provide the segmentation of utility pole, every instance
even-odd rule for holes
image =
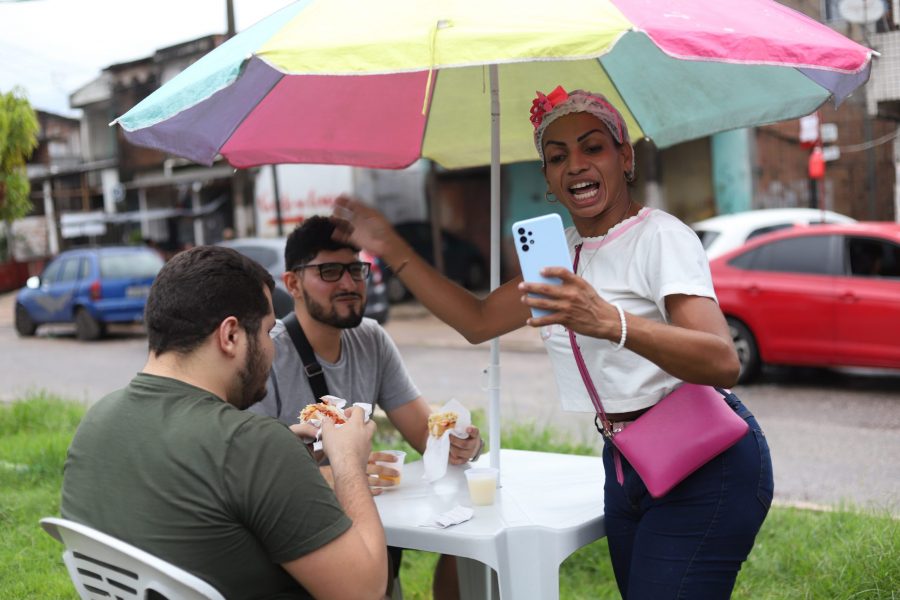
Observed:
[[[234,8],[233,4],[233,0],[226,0],[226,12],[227,24],[226,39],[229,39],[234,36],[236,32],[235,27]]]
[[[277,233],[279,237],[284,236],[284,226],[281,206],[279,184],[277,172],[277,164],[271,164],[272,181],[273,191],[273,198],[276,212],[277,228]],[[244,171],[238,170],[239,173]]]
[[[242,169],[235,169],[232,179],[232,197],[235,228],[237,237],[245,237],[250,235],[252,219],[247,218],[248,209],[246,196],[248,177],[246,171]],[[226,0],[226,40],[232,38],[236,33],[233,0]],[[279,217],[279,228],[282,226]],[[277,199],[277,186],[276,189],[276,201]],[[250,207],[254,206],[251,201]],[[255,226],[251,229],[256,230]]]

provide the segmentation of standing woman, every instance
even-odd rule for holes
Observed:
[[[736,382],[740,366],[726,323],[716,301],[707,260],[696,234],[672,215],[634,203],[628,185],[634,178],[634,153],[622,115],[601,95],[578,90],[568,93],[560,87],[546,96],[539,92],[531,110],[535,142],[548,188],[547,197],[565,207],[575,224],[565,232],[578,272],[556,267],[543,270],[544,276],[561,278],[562,285],[531,284],[517,277],[480,299],[442,276],[413,251],[378,212],[352,199],[340,198],[336,210],[344,237],[382,257],[424,306],[475,344],[527,325],[543,328],[564,410],[596,413],[574,360],[567,330],[573,331],[608,416],[616,429],[634,420],[685,382],[729,388]],[[605,522],[613,568],[621,595],[627,599],[728,598],[769,508],[774,487],[768,445],[755,419],[733,394],[725,400],[751,427],[744,437],[659,498],[652,497],[635,471],[604,436]],[[550,310],[550,316],[531,318],[531,306]]]

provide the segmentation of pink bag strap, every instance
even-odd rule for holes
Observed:
[[[577,342],[573,331],[568,328],[568,333],[570,342],[578,369],[602,425],[602,433],[606,436],[612,439],[612,425],[605,412],[601,401],[588,370]],[[573,272],[577,272],[582,244],[575,245],[575,256],[573,264]]]
[[[604,435],[612,439],[612,425],[605,412],[576,340],[574,332],[568,329],[570,342],[579,371],[591,400],[595,407],[600,423],[597,428]],[[589,249],[599,250],[599,248],[616,239],[632,228],[643,222],[654,210],[645,207],[633,218],[624,222],[613,232],[606,235],[601,241],[589,243]],[[580,255],[584,242],[575,246],[575,256],[573,264],[573,272],[577,274],[577,268],[579,263]],[[597,417],[594,422],[597,424]]]

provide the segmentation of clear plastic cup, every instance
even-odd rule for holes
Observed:
[[[470,497],[473,505],[478,506],[492,505],[495,500],[498,476],[498,469],[490,467],[480,467],[478,468],[471,468],[465,471]]]
[[[406,455],[406,451],[396,450],[383,450],[379,453],[392,455],[395,459],[395,461],[376,461],[376,465],[387,467],[398,471],[398,475],[394,476],[380,474],[378,477],[383,480],[392,482],[394,486],[399,485],[401,480]]]

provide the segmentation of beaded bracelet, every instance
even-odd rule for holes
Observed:
[[[614,350],[617,351],[624,347],[626,341],[627,335],[627,325],[624,311],[619,304],[615,303],[613,305],[617,310],[619,314],[621,327],[621,337],[618,344]]]

